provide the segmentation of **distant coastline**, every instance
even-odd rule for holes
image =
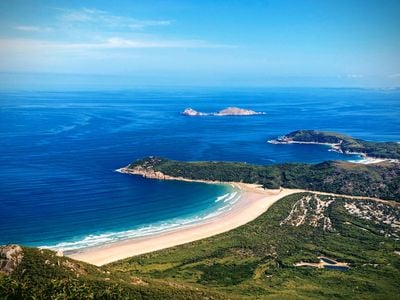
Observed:
[[[357,152],[343,152],[340,148],[340,144],[327,143],[315,142],[304,142],[300,141],[288,140],[282,141],[281,138],[271,140],[266,141],[271,144],[295,144],[314,145],[318,145],[327,146],[331,148],[327,151],[332,151],[343,154],[350,155],[356,155],[360,156],[361,160],[350,160],[350,162],[368,164],[386,162],[384,161],[392,162],[396,162],[399,160],[389,159],[385,159],[372,157],[368,157],[365,153]]]
[[[390,142],[367,142],[340,134],[334,133],[311,130],[298,130],[272,140],[268,140],[268,143],[275,144],[295,144],[318,145],[322,145],[330,147],[329,151],[333,151],[344,154],[351,155],[356,155],[360,156],[361,160],[351,160],[350,162],[366,164],[371,164],[384,162],[399,163],[400,161],[397,157],[400,151],[400,146],[398,143]],[[379,151],[386,145],[390,145],[391,148],[394,148],[380,156],[374,155],[374,151]],[[362,151],[363,145],[368,143],[368,149],[366,146],[364,152]],[[370,154],[366,152],[370,150]]]

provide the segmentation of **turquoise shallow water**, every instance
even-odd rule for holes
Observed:
[[[2,229],[0,243],[19,243],[36,246],[60,246],[65,249],[73,249],[156,232],[191,222],[222,210],[232,200],[227,200],[234,192],[225,186],[171,181],[148,180],[115,172],[119,168],[138,158],[155,155],[182,160],[213,160],[242,161],[259,164],[270,164],[282,162],[318,162],[330,159],[358,159],[327,151],[327,147],[304,145],[272,145],[265,141],[299,128],[338,131],[369,140],[400,141],[400,91],[334,89],[281,89],[221,90],[187,89],[183,90],[147,90],[108,92],[0,92],[0,162],[2,166],[0,177],[0,225]],[[184,108],[190,107],[207,112],[217,111],[228,106],[237,106],[266,112],[266,115],[247,117],[209,117],[193,118],[179,115]]]

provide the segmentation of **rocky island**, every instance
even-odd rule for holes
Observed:
[[[236,107],[228,107],[224,109],[217,112],[211,113],[205,113],[197,111],[191,108],[186,108],[182,113],[183,115],[190,116],[243,116],[258,115],[262,115],[266,113],[262,112],[257,112],[252,110],[244,109]]]
[[[399,162],[400,158],[400,144],[395,142],[378,142],[366,141],[342,134],[339,133],[313,130],[297,130],[276,139],[268,141],[269,143],[276,144],[313,144],[326,145],[330,146],[331,150],[346,154],[357,154],[361,156],[365,159],[369,159],[370,162],[380,162],[384,161],[395,162]]]
[[[199,112],[191,108],[186,108],[182,113],[183,115],[190,116],[203,116],[208,115],[210,114],[206,113]]]

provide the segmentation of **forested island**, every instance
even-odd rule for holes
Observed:
[[[289,144],[293,143],[308,144],[323,144],[330,145],[332,149],[341,153],[350,154],[359,154],[374,158],[378,158],[398,160],[400,159],[400,144],[395,142],[375,142],[358,139],[340,133],[312,130],[298,130],[268,142],[276,144]]]

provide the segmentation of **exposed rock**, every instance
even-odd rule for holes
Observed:
[[[139,166],[137,166],[133,168],[127,168],[129,167],[119,169],[118,171],[122,173],[130,174],[139,175],[143,176],[144,178],[161,179],[163,180],[168,179],[171,177],[162,173],[163,172],[156,171],[151,168],[146,168]]]
[[[245,116],[250,115],[256,115],[265,114],[262,112],[258,112],[251,110],[243,109],[236,107],[228,107],[214,114],[214,115],[219,116],[229,116],[229,115],[233,116],[237,116],[241,115]]]
[[[22,248],[18,245],[8,245],[6,246],[1,246],[0,249],[0,272],[2,272],[6,274],[11,274],[18,266],[21,262],[23,258],[23,252]]]
[[[186,108],[182,113],[183,115],[192,116],[201,116],[208,115],[208,114],[200,112],[197,111],[191,108]]]
[[[377,224],[387,225],[396,233],[400,233],[400,212],[399,210],[387,205],[370,201],[354,201],[352,202],[346,202],[344,206],[348,213],[352,215],[362,219],[371,221]]]
[[[297,227],[303,224],[307,224],[313,226],[314,228],[321,227],[325,231],[335,231],[332,225],[332,223],[327,213],[327,210],[334,200],[329,198],[325,200],[320,199],[319,195],[308,195],[303,197],[294,204],[291,211],[286,219],[283,220],[280,224],[281,226],[285,224]]]
[[[61,265],[67,269],[78,274],[84,275],[88,273],[87,272],[83,266],[82,266],[78,263],[73,262],[68,260],[65,260],[60,263],[62,264],[58,263],[58,265]]]
[[[400,212],[398,208],[380,202],[365,200],[345,199],[343,205],[346,212],[354,217],[380,224],[385,227],[379,232],[383,235],[397,239],[400,239]],[[309,225],[315,228],[319,227],[326,231],[335,231],[331,220],[329,216],[329,208],[336,198],[332,197],[326,197],[321,199],[319,195],[306,195],[296,202],[293,206],[289,214],[279,225],[283,225],[300,226],[304,224]],[[366,228],[358,228],[361,230],[368,231]],[[350,225],[353,223],[347,222],[345,224]]]
[[[183,115],[192,116],[242,116],[257,115],[266,114],[263,112],[257,112],[252,110],[244,109],[236,107],[228,107],[224,109],[214,113],[205,113],[197,111],[191,108],[189,108],[185,109],[182,113]]]
[[[177,179],[177,178],[167,175],[159,171],[154,170],[154,166],[162,162],[160,159],[152,156],[150,156],[147,160],[140,164],[132,165],[115,170],[118,172],[127,174],[140,175],[145,178],[160,179],[160,180]]]
[[[147,286],[149,284],[141,279],[142,278],[137,277],[133,277],[131,282],[132,282],[133,285]]]

